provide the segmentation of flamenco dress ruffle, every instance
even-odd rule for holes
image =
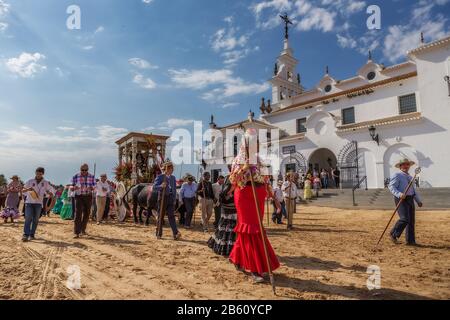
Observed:
[[[0,218],[4,219],[13,218],[11,219],[16,219],[20,218],[20,213],[17,209],[13,208],[6,208],[2,210],[0,214]]]
[[[233,264],[250,272],[261,274],[268,272],[268,269],[259,225],[256,208],[251,186],[247,185],[243,189],[237,188],[235,191],[235,202],[237,210],[237,225],[234,231],[237,235],[237,239],[229,258]],[[265,233],[264,234],[271,270],[276,270],[280,264],[270,243]],[[262,220],[264,213],[264,202],[266,195],[266,188],[262,185],[255,187],[260,213]]]

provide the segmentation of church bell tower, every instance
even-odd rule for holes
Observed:
[[[285,32],[283,49],[275,64],[273,77],[270,81],[272,88],[272,103],[276,104],[297,95],[301,94],[303,90],[301,83],[300,75],[295,73],[296,67],[299,61],[294,58],[293,51],[290,47],[289,42],[289,25],[292,24],[286,13],[284,16],[280,16],[285,24]]]

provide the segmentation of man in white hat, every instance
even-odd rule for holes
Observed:
[[[415,165],[415,163],[406,158],[401,160],[394,166],[401,171],[396,173],[390,178],[389,189],[394,196],[396,206],[402,198],[403,200],[398,210],[399,219],[390,233],[390,237],[393,242],[397,244],[398,243],[398,239],[406,227],[406,233],[405,233],[407,245],[416,245],[415,238],[415,207],[414,200],[421,208],[423,204],[419,195],[416,191],[413,183],[408,191],[405,193],[406,189],[413,177],[408,173],[411,166]]]

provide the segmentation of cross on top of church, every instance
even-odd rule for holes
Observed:
[[[285,25],[285,39],[288,39],[289,35],[288,34],[289,28],[289,24],[293,24],[291,20],[289,18],[286,12],[284,15],[280,15],[280,18],[284,21]]]

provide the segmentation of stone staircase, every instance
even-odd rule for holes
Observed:
[[[338,190],[334,189],[323,189],[320,193],[319,197],[306,202],[304,200],[300,201],[300,205],[309,205],[340,208],[357,209],[394,209],[394,201],[392,196],[388,189],[368,189],[370,190],[359,189],[355,190],[355,198],[356,206],[353,205],[352,189],[346,189]],[[424,189],[417,189],[421,196],[424,206],[421,210],[429,210],[450,209],[450,188],[422,188]]]

